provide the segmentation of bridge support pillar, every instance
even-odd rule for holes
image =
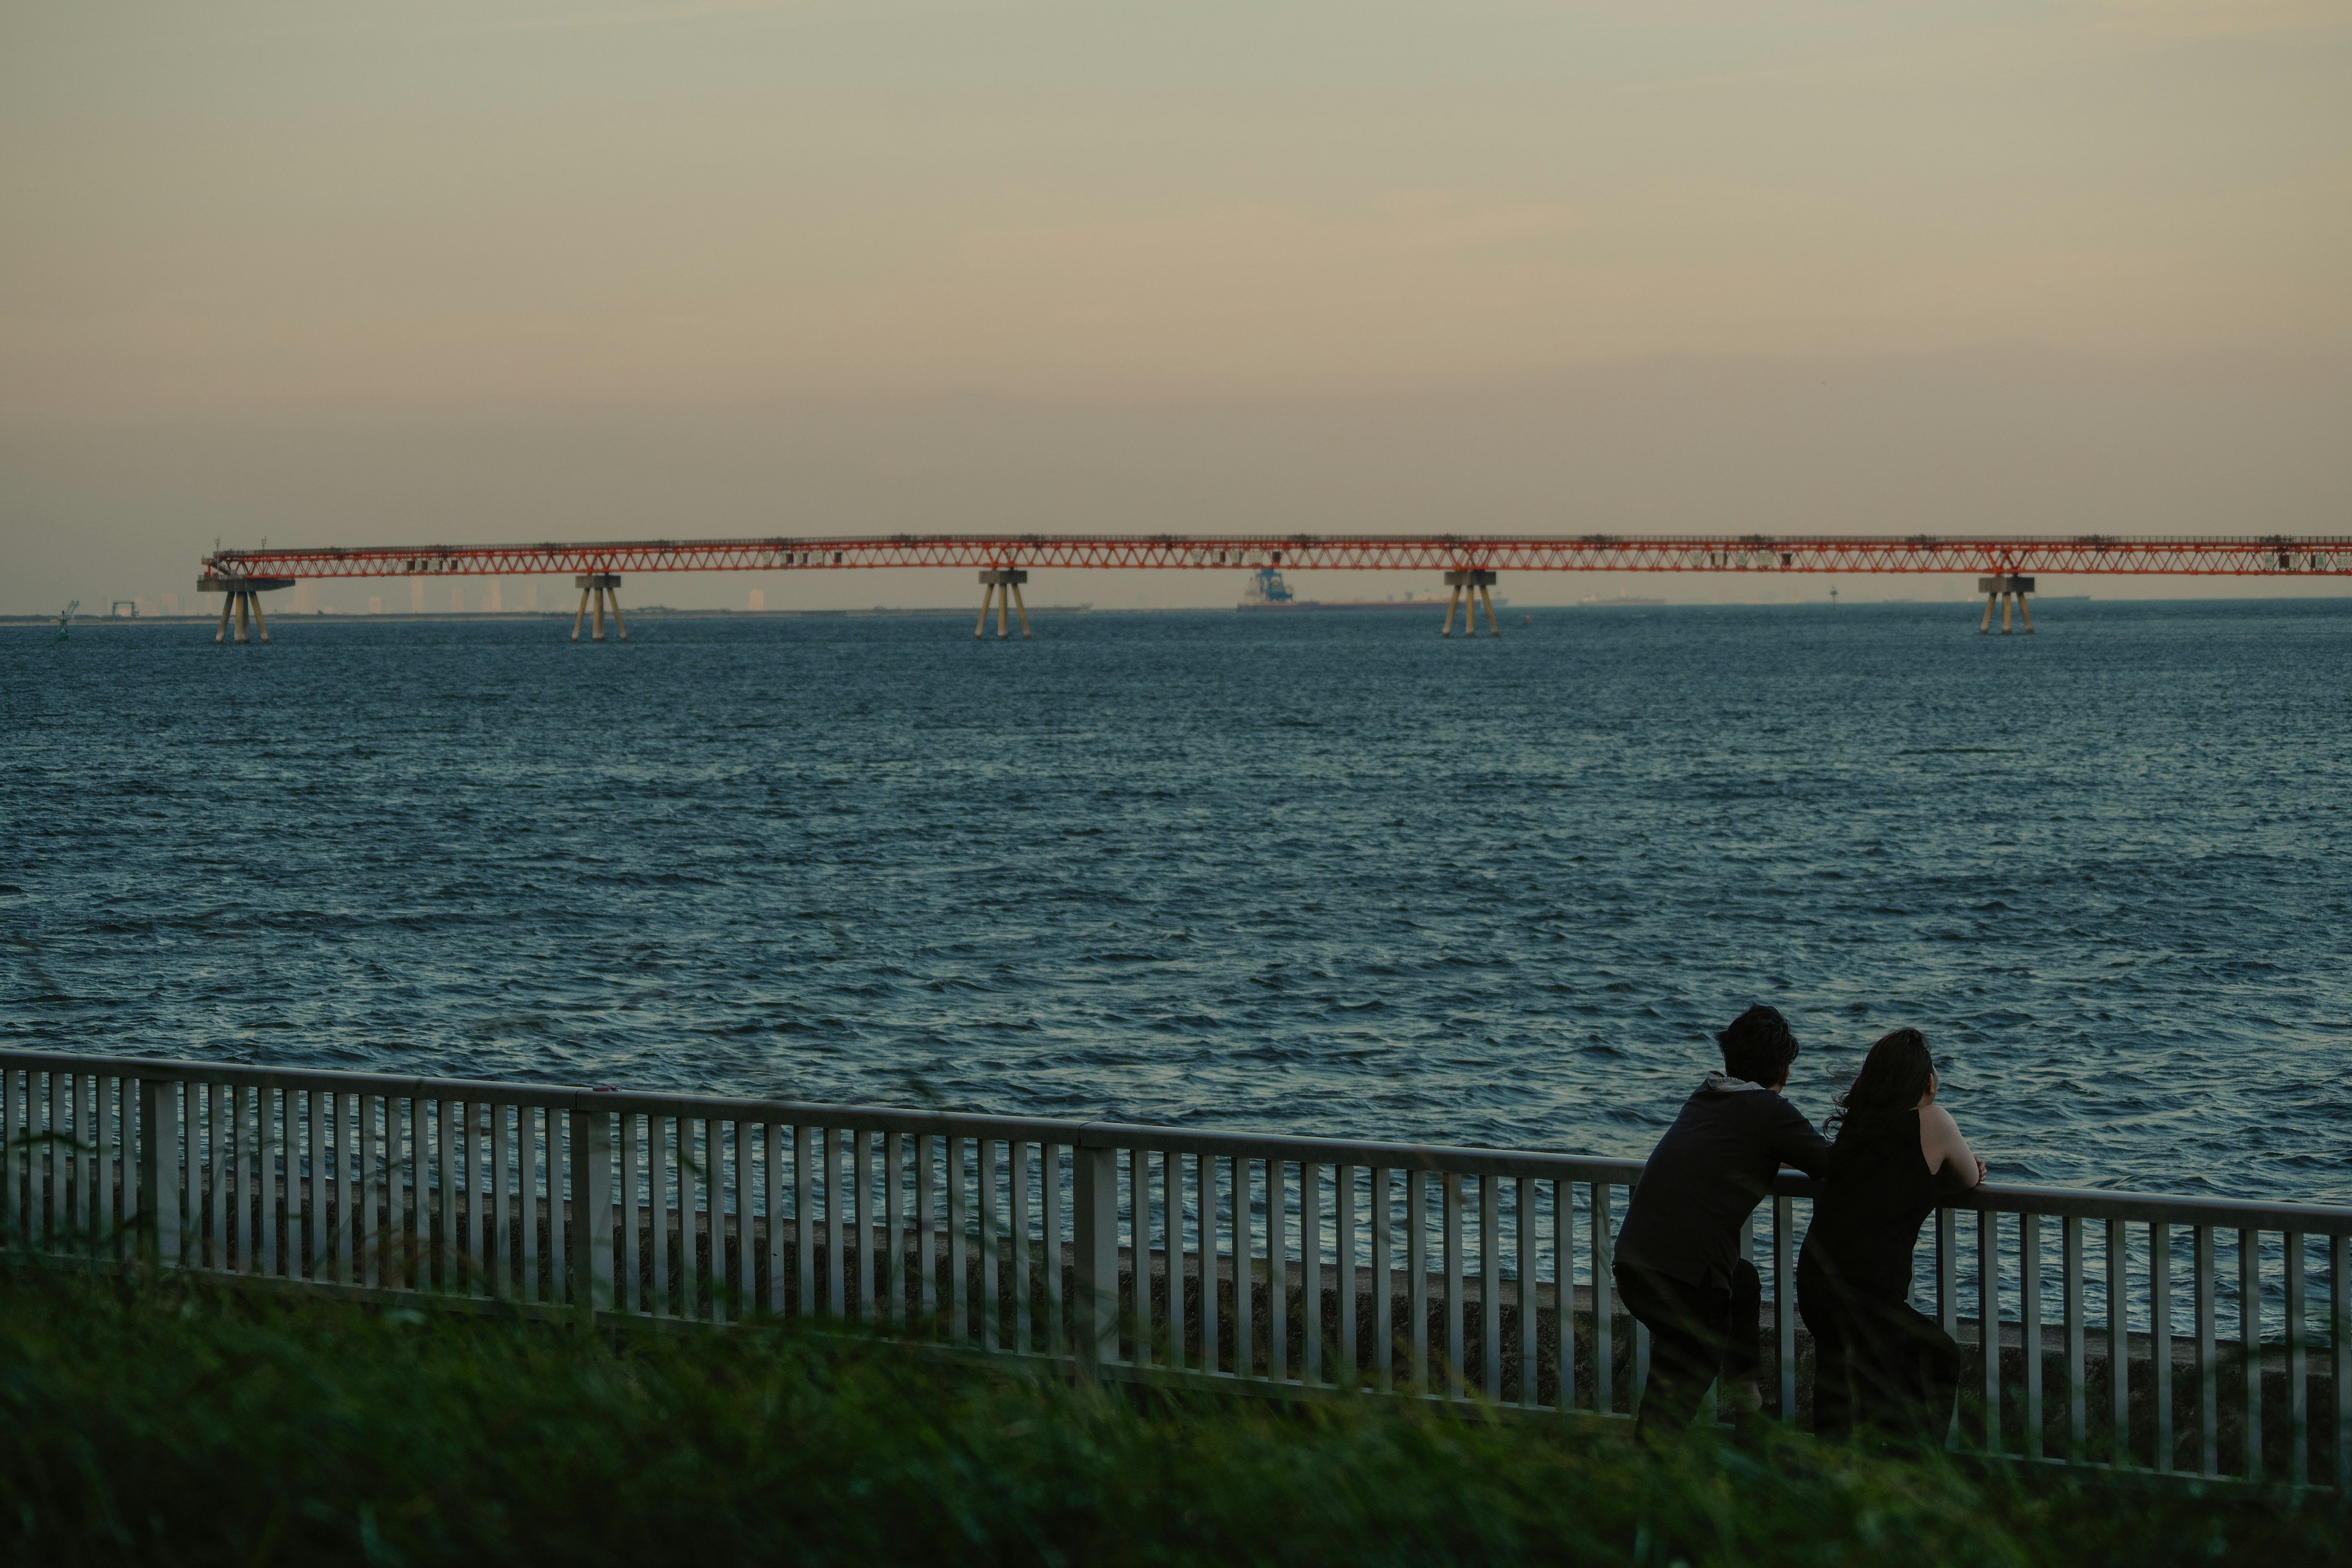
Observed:
[[[2021,621],[2023,633],[2031,636],[2034,631],[2026,597],[2035,588],[2035,579],[2028,576],[2004,574],[1979,577],[1978,591],[1987,595],[1987,603],[1979,628],[1980,635],[1990,633],[1996,605],[2000,608],[2002,635],[2011,635],[2012,628],[2012,608]]]
[[[1001,640],[1008,637],[1008,609],[1017,612],[1024,639],[1032,639],[1032,634],[1025,614],[1025,604],[1021,590],[1029,576],[1025,570],[999,568],[980,570],[977,580],[984,586],[983,601],[974,635],[976,640],[982,637],[992,603],[997,616],[997,636]]]
[[[583,591],[571,640],[578,641],[583,624],[589,618],[593,597],[593,616],[592,641],[605,641],[604,618],[608,604],[617,640],[625,640],[626,634],[616,596],[620,577],[618,574],[588,574],[575,575],[574,584]]]
[[[231,577],[208,575],[199,579],[198,592],[222,592],[226,595],[215,636],[216,644],[231,640],[232,628],[236,644],[257,641],[267,644],[269,638],[259,596],[263,592],[291,586],[295,579],[278,577]]]
[[[1464,632],[1465,637],[1475,637],[1478,607],[1483,599],[1490,636],[1500,637],[1490,590],[1496,580],[1492,570],[1463,570],[1445,572],[1444,581],[1452,591],[1445,624],[1440,635],[1450,638],[1454,613],[1457,606],[1465,607]]]

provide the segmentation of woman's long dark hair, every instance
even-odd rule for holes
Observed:
[[[1927,1091],[1935,1067],[1924,1035],[1916,1028],[1905,1027],[1887,1034],[1873,1046],[1858,1076],[1836,1101],[1828,1123],[1842,1135],[1847,1118],[1914,1109]]]

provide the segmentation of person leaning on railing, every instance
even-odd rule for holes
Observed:
[[[1725,1070],[1709,1073],[1652,1152],[1633,1193],[1618,1240],[1614,1277],[1627,1310],[1651,1331],[1651,1362],[1636,1429],[1680,1428],[1690,1422],[1709,1385],[1722,1379],[1751,1410],[1756,1405],[1761,1286],[1756,1266],[1739,1256],[1738,1236],[1784,1163],[1817,1176],[1826,1166],[1831,1146],[1781,1094],[1800,1047],[1784,1017],[1774,1008],[1756,1005],[1716,1036]]]
[[[1938,1442],[1952,1408],[1961,1362],[1959,1347],[1935,1321],[1908,1305],[1914,1249],[1925,1219],[1945,1195],[1981,1184],[1986,1173],[1948,1110],[1935,1103],[1939,1080],[1923,1034],[1903,1027],[1878,1040],[1829,1121],[1836,1134],[1800,1259],[1797,1282],[1800,1310],[1815,1345],[1814,1429],[1820,1436],[1843,1439],[1862,1429],[1885,1436]]]

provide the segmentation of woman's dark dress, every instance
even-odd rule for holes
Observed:
[[[1922,1154],[1919,1113],[1916,1109],[1849,1118],[1840,1129],[1801,1256],[1798,1278],[1800,1310],[1816,1346],[1814,1427],[1822,1436],[1844,1438],[1860,1426],[1887,1435],[1939,1441],[1951,1409],[1960,1365],[1959,1347],[1935,1322],[1908,1306],[1913,1253],[1921,1226],[1937,1204],[1937,1182]]]

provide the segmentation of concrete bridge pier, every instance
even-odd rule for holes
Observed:
[[[2028,576],[2004,574],[1979,578],[1978,590],[1989,596],[1979,628],[1980,635],[1990,634],[1996,604],[2000,606],[2002,635],[2011,635],[2012,608],[2021,619],[2023,632],[2031,636],[2034,631],[2026,597],[2035,588],[2035,578]]]
[[[1452,591],[1445,624],[1440,635],[1450,638],[1456,606],[1465,607],[1464,632],[1465,637],[1475,637],[1478,606],[1483,598],[1490,635],[1498,637],[1499,630],[1494,609],[1491,593],[1496,574],[1490,570],[1471,569],[1444,573],[1444,581]]]
[[[626,634],[617,600],[617,589],[621,579],[618,574],[600,573],[575,575],[575,585],[582,589],[582,596],[571,639],[578,641],[583,621],[588,618],[593,596],[594,611],[592,641],[605,641],[604,616],[608,604],[617,640],[625,640]]]
[[[244,644],[253,639],[267,645],[269,639],[259,597],[260,593],[292,586],[296,579],[282,577],[227,577],[208,575],[199,579],[198,592],[221,592],[226,595],[215,637],[216,644],[226,642],[234,625],[236,644]]]
[[[1017,613],[1024,638],[1032,640],[1032,633],[1025,614],[1025,603],[1020,589],[1029,577],[1025,570],[999,568],[980,570],[977,580],[984,586],[983,601],[974,635],[976,640],[982,637],[992,603],[997,616],[997,636],[1001,640],[1008,637],[1007,607]]]

